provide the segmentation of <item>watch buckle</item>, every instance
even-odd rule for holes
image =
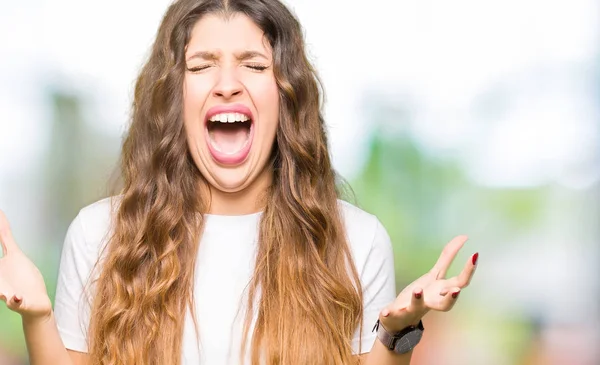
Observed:
[[[397,342],[401,337],[400,337],[396,335],[391,335],[389,343],[387,347],[389,350],[394,350]]]

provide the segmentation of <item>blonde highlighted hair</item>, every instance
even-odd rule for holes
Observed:
[[[189,154],[183,122],[183,82],[185,70],[185,48],[189,41],[192,28],[201,17],[210,13],[225,16],[244,13],[262,29],[273,50],[274,72],[280,95],[280,120],[272,157],[273,183],[265,194],[265,206],[259,229],[259,241],[254,273],[248,288],[248,312],[246,316],[242,346],[249,344],[251,364],[342,365],[355,363],[350,341],[362,318],[362,290],[346,239],[336,188],[336,176],[331,164],[321,109],[321,90],[317,76],[306,57],[300,24],[285,6],[276,0],[180,0],[170,6],[160,26],[151,54],[136,83],[131,126],[123,146],[121,166],[123,185],[114,220],[114,227],[95,287],[89,336],[91,365],[145,364],[174,365],[180,364],[185,313],[194,308],[193,288],[195,259],[209,202],[205,182]]]

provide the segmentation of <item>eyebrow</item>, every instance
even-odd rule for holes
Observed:
[[[208,51],[196,51],[185,60],[189,61],[195,58],[199,58],[200,59],[213,61],[218,60],[220,56],[217,53]],[[268,57],[262,53],[258,51],[251,50],[247,50],[235,54],[236,59],[239,61],[247,60],[253,58],[259,57],[268,60]]]

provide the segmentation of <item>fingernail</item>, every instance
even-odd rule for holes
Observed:
[[[421,299],[422,295],[422,293],[418,292],[420,293],[415,293],[414,295],[416,299]]]
[[[472,258],[472,261],[473,265],[476,265],[478,260],[479,254],[480,253],[475,253]]]
[[[19,303],[23,300],[22,299],[17,297],[18,296],[14,296],[13,300],[14,300],[15,303]]]
[[[452,298],[457,298],[460,292],[458,290],[457,292],[453,292],[452,294]]]
[[[384,317],[387,317],[389,314],[389,310],[385,309],[382,314],[383,314]]]

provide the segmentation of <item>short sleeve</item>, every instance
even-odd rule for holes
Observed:
[[[353,354],[369,353],[376,339],[376,333],[372,332],[373,327],[378,319],[380,311],[394,300],[396,296],[394,263],[393,258],[393,250],[390,238],[387,232],[378,219],[377,221],[371,247],[367,255],[360,277],[363,293],[363,322],[362,333],[359,327],[355,333],[352,343]]]
[[[58,330],[66,348],[72,350],[80,352],[88,352],[87,341],[87,331],[89,324],[90,313],[88,299],[84,294],[84,290],[93,267],[95,260],[86,242],[84,228],[82,220],[82,213],[80,212],[70,225],[65,238],[60,261],[54,309]]]

